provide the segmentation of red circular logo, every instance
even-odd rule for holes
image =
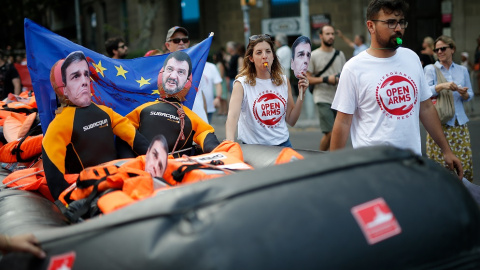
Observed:
[[[266,125],[272,126],[277,124],[285,113],[286,102],[284,98],[274,93],[269,93],[261,95],[254,103],[253,106],[253,113],[256,120]]]
[[[381,108],[387,112],[392,115],[401,116],[410,113],[417,102],[417,89],[415,84],[410,80],[403,76],[395,75],[387,78],[377,89],[376,95],[377,101]]]

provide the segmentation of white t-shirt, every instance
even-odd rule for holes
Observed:
[[[244,92],[238,124],[238,139],[245,143],[249,144],[278,145],[286,141],[289,137],[289,132],[285,121],[288,97],[288,90],[286,77],[282,74],[282,78],[286,82],[279,86],[274,85],[270,79],[262,79],[256,78],[256,85],[252,86],[245,83],[245,77],[241,77],[237,79],[243,86]]]
[[[354,148],[377,145],[389,145],[412,150],[421,156],[421,141],[419,121],[420,102],[427,100],[431,96],[419,58],[413,51],[405,48],[398,48],[394,56],[387,58],[377,58],[364,51],[349,60],[343,68],[332,108],[347,114],[353,114],[351,129],[351,140]]]
[[[312,51],[308,71],[315,77],[319,72],[323,70],[324,68],[334,55],[335,49],[330,52],[326,52],[319,48]],[[334,98],[337,86],[324,83],[320,83],[314,85],[313,98],[315,103],[326,103],[331,104]],[[331,65],[321,76],[322,77],[331,75],[335,75],[341,72],[346,60],[343,52],[340,51]]]
[[[287,78],[290,79],[290,69],[292,57],[292,52],[290,48],[286,45],[282,46],[276,50],[276,53],[280,63],[283,69],[283,71]]]
[[[213,104],[215,93],[215,84],[219,84],[223,81],[216,66],[212,63],[206,61],[205,65],[200,83],[199,84],[199,90],[197,94],[203,93],[205,97],[207,106],[207,112],[212,113],[216,111],[216,110]]]
[[[202,91],[198,91],[195,97],[194,103],[192,107],[192,111],[194,112],[207,123],[209,123],[205,109],[203,100],[203,96],[201,92]]]

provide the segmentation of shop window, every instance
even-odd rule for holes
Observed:
[[[200,17],[199,0],[181,0],[181,12],[182,16],[181,21],[181,26],[187,29],[189,33],[189,39],[198,39],[200,31]]]
[[[288,17],[295,17],[300,16],[300,0],[271,0],[270,5],[271,3],[271,17],[273,18]]]

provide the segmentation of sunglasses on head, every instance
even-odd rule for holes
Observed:
[[[176,44],[178,44],[182,41],[183,43],[187,43],[189,42],[189,38],[187,37],[183,37],[185,38],[174,38],[169,40],[170,43],[170,41]]]
[[[271,40],[271,36],[267,34],[263,34],[259,35],[253,35],[249,37],[249,38],[250,41],[254,41],[260,38],[266,39],[267,40]]]
[[[440,51],[445,52],[447,48],[452,48],[450,46],[447,46],[443,47],[436,48],[433,50],[436,54],[437,53]]]

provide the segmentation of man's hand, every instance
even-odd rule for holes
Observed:
[[[461,162],[451,151],[448,153],[444,154],[444,159],[449,169],[453,171],[456,171],[457,174],[459,179],[462,179],[463,177],[463,167]]]
[[[39,246],[38,241],[33,234],[22,234],[24,235],[19,235],[11,237],[4,235],[0,236],[0,248],[3,253],[16,252],[27,252],[32,254],[40,258],[45,258],[46,254]]]
[[[339,76],[335,74],[331,74],[333,75],[329,75],[328,78],[327,83],[331,85],[335,85],[337,84],[339,80]]]

